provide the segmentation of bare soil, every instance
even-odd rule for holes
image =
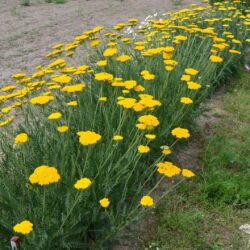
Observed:
[[[173,0],[78,0],[69,0],[64,4],[60,4],[46,3],[45,0],[31,0],[31,6],[26,7],[20,5],[19,0],[0,0],[0,86],[10,82],[10,76],[21,71],[32,72],[35,66],[40,64],[44,61],[44,56],[54,44],[72,41],[73,37],[79,34],[88,28],[92,28],[98,25],[109,27],[117,23],[126,21],[130,18],[137,18],[140,20],[144,20],[146,16],[156,13],[163,13],[168,11],[187,7],[192,3],[199,3],[202,1],[196,0],[183,0],[179,5],[174,5]]]

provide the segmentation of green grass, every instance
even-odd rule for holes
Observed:
[[[156,234],[148,239],[142,249],[177,250],[225,249],[246,249],[247,243],[247,236],[240,232],[238,228],[242,224],[249,223],[250,215],[250,133],[250,97],[250,87],[249,83],[250,77],[248,73],[241,73],[239,77],[233,81],[230,88],[222,98],[222,108],[226,114],[213,129],[211,135],[205,141],[202,157],[204,165],[204,170],[193,180],[184,184],[174,193],[167,197],[157,209],[158,223],[158,228]]]

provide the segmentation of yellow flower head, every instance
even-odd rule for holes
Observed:
[[[239,54],[240,56],[241,52],[240,51],[232,49],[231,50],[230,48],[229,53],[235,54]]]
[[[53,77],[52,80],[56,82],[66,84],[70,82],[71,82],[72,78],[66,75],[60,75],[62,76]]]
[[[118,53],[116,52],[118,51],[117,48],[108,48],[104,51],[103,56],[106,57],[110,57]]]
[[[57,126],[57,131],[61,133],[64,133],[68,131],[69,129],[69,127],[67,126],[59,126],[58,128]]]
[[[197,90],[201,88],[201,84],[190,81],[188,82],[187,83],[188,89],[195,90]]]
[[[25,77],[27,75],[24,73],[19,73],[12,75],[12,78],[16,79],[20,79]]]
[[[220,56],[211,55],[209,59],[211,59],[209,60],[215,63],[219,63],[223,61],[223,58],[219,57]]]
[[[186,68],[185,71],[186,74],[191,75],[193,76],[198,74],[199,72],[199,71],[192,68]]]
[[[182,97],[180,100],[181,103],[186,104],[192,104],[193,102],[191,98],[187,97]]]
[[[18,134],[15,138],[15,144],[22,144],[27,142],[28,140],[29,139],[27,134],[25,133],[22,133]]]
[[[74,186],[75,188],[79,190],[80,189],[87,189],[92,183],[90,179],[85,177],[86,178],[82,178],[75,183]]]
[[[102,207],[107,208],[110,204],[110,202],[108,198],[104,198],[99,201],[99,202]]]
[[[150,150],[151,149],[147,146],[141,145],[138,146],[138,151],[143,154],[144,153],[148,153]]]
[[[191,76],[189,75],[184,75],[186,74],[182,75],[181,80],[184,81],[190,81],[191,80]]]
[[[61,90],[63,92],[71,93],[80,92],[84,89],[86,85],[84,83],[81,83],[73,85],[63,87]]]
[[[33,228],[33,224],[29,221],[27,220],[25,220],[17,224],[13,227],[13,230],[18,233],[20,233],[26,235],[30,233],[31,231],[32,233]]]
[[[130,89],[134,88],[137,84],[138,83],[134,80],[126,80],[128,81],[124,81],[124,83],[123,83],[126,89]]]
[[[187,40],[187,37],[185,36],[179,35],[174,37],[175,39],[175,40],[179,41],[183,41]]]
[[[165,65],[165,70],[168,71],[172,71],[174,68],[174,66],[168,65],[166,67]]]
[[[172,153],[171,149],[167,146],[161,146],[163,156],[164,155],[168,155]]]
[[[113,75],[109,73],[105,72],[99,72],[101,73],[96,73],[95,76],[95,80],[100,81],[112,81],[113,79]]]
[[[125,98],[120,100],[116,103],[121,106],[122,106],[122,107],[127,109],[131,108],[135,105],[136,101],[136,99],[132,98]]]
[[[185,177],[190,178],[196,175],[190,170],[186,169],[182,169],[182,175]]]
[[[176,127],[178,128],[173,129],[171,132],[171,134],[177,138],[189,138],[190,136],[189,130],[184,128]]]
[[[72,102],[68,102],[67,105],[70,106],[77,106],[78,104],[78,102],[76,101],[70,101]]]
[[[150,207],[154,205],[154,201],[152,197],[148,195],[144,196],[143,196],[140,201],[140,204],[143,206]]]
[[[14,116],[12,116],[8,118],[1,122],[0,121],[0,126],[4,126],[7,125],[14,120]]]
[[[104,97],[99,97],[99,99],[97,100],[105,102],[107,101],[107,97],[102,96]]]
[[[55,167],[51,167],[44,165],[37,167],[34,171],[32,175],[30,175],[29,180],[31,183],[32,184],[37,184],[42,186],[47,185],[54,183],[57,183],[61,178],[56,168]]]
[[[31,99],[30,102],[31,103],[35,105],[44,105],[48,103],[53,100],[54,100],[54,97],[52,96],[45,95],[43,96],[38,96]]]
[[[131,59],[131,56],[127,55],[122,55],[118,57],[117,56],[116,61],[122,62],[125,62]]]
[[[142,129],[144,126],[145,128],[143,129],[150,130],[159,125],[160,123],[157,118],[158,117],[156,117],[152,115],[145,115],[140,117],[139,116],[138,122],[139,120],[139,124],[143,124],[136,127],[140,129]]]
[[[113,138],[113,140],[118,141],[119,141],[123,140],[123,136],[119,135],[115,135]]]
[[[100,66],[106,66],[107,64],[107,60],[101,60],[95,63],[97,64],[95,65]]]
[[[63,115],[59,112],[53,112],[55,113],[51,113],[48,117],[49,120],[56,120],[61,118],[62,116]]]
[[[154,140],[156,137],[156,135],[154,134],[146,134],[145,137],[150,140]]]
[[[90,145],[95,144],[100,140],[101,140],[102,136],[95,132],[91,131],[80,131],[76,134],[79,136],[79,140],[80,144],[84,145],[82,146],[86,146]]]
[[[171,162],[165,161],[166,162],[161,162],[156,165],[157,167],[157,171],[161,174],[165,175],[165,176],[170,178],[180,174],[181,170],[180,168],[176,166]]]

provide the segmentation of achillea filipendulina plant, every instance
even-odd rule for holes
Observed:
[[[36,72],[29,76],[23,73],[13,75],[17,88],[1,89],[0,100],[1,110],[0,125],[2,157],[0,171],[0,246],[6,249],[13,232],[21,234],[23,249],[111,249],[112,241],[123,228],[129,225],[155,204],[160,197],[155,197],[153,192],[162,181],[176,179],[177,183],[196,175],[186,166],[176,166],[171,160],[171,154],[178,141],[186,141],[192,135],[189,128],[198,106],[206,96],[238,66],[248,42],[250,11],[243,13],[237,8],[238,1],[215,4],[213,8],[209,6],[183,10],[176,13],[166,13],[161,20],[150,20],[146,26],[138,26],[136,18],[116,25],[113,31],[104,32],[102,26],[98,26],[79,35],[69,44],[57,43],[46,57],[50,60],[47,66],[38,66]],[[24,231],[13,231],[13,227],[25,221],[31,222]],[[130,36],[122,30],[131,26],[135,34]],[[83,58],[82,48],[88,51],[88,56]],[[242,53],[230,53],[229,50],[236,50]]]

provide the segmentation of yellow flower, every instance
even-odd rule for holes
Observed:
[[[181,80],[184,81],[190,81],[191,80],[191,76],[189,75],[184,75],[186,74],[182,75]]]
[[[131,57],[127,55],[122,55],[118,57],[117,56],[116,61],[122,62],[125,62],[131,59]]]
[[[185,71],[185,73],[193,76],[198,74],[199,72],[199,71],[192,68],[186,68]]]
[[[146,89],[141,85],[138,85],[134,87],[134,90],[137,92],[142,92]]]
[[[183,41],[187,40],[187,37],[185,36],[180,35],[173,37],[178,41]]]
[[[137,82],[133,80],[126,80],[128,81],[124,81],[124,85],[126,89],[130,89],[134,88],[137,84]]]
[[[113,140],[118,141],[119,141],[123,140],[123,136],[119,135],[115,135],[113,138]]]
[[[40,96],[34,97],[30,100],[30,104],[31,103],[35,105],[44,105],[48,103],[53,100],[54,100],[54,97],[53,96],[43,95],[45,96]]]
[[[188,83],[187,81],[188,89],[194,90],[197,90],[201,88],[201,84],[190,81]]]
[[[143,196],[140,201],[140,204],[143,206],[150,207],[154,205],[154,201],[152,197],[148,195],[144,196]]]
[[[13,229],[16,233],[20,233],[26,235],[30,233],[31,231],[32,233],[33,228],[33,224],[29,221],[27,220],[25,220],[17,224],[13,227]]]
[[[64,133],[68,131],[69,129],[69,127],[67,126],[59,126],[58,128],[57,126],[57,131],[61,133]]]
[[[105,60],[101,60],[95,63],[97,64],[95,65],[100,66],[106,66],[107,65],[107,61]]]
[[[75,188],[79,190],[80,189],[87,189],[92,183],[90,179],[85,177],[86,178],[82,178],[75,183],[74,186]]]
[[[146,134],[145,137],[150,140],[154,140],[156,137],[156,135],[152,134]]]
[[[175,68],[172,66],[167,65],[169,66],[165,66],[166,71],[171,71]]]
[[[102,81],[112,81],[113,79],[113,75],[109,73],[103,72],[99,72],[101,73],[96,73],[95,76],[95,80]]]
[[[139,51],[144,50],[145,46],[141,45],[138,45],[134,47],[134,49]]]
[[[166,47],[165,47],[163,51],[167,53],[171,53],[175,50],[174,47],[168,46]]]
[[[209,59],[211,59],[209,60],[215,63],[219,63],[223,61],[223,58],[219,57],[220,56],[211,55]]]
[[[16,89],[16,86],[12,85],[8,85],[10,86],[6,86],[2,88],[1,87],[1,91],[6,92]]]
[[[172,153],[171,149],[167,146],[161,146],[162,152],[162,154],[167,155],[168,155]]]
[[[104,102],[107,101],[107,97],[99,97],[100,98],[97,100],[102,101]]]
[[[151,149],[147,146],[141,145],[138,146],[138,151],[143,154],[144,153],[148,153],[150,150]]]
[[[230,49],[229,52],[233,54],[239,54],[240,56],[241,52],[240,51],[232,49]]]
[[[30,175],[29,180],[31,183],[32,184],[37,184],[42,186],[47,185],[54,183],[57,183],[61,178],[56,168],[55,167],[51,167],[44,165],[37,167],[34,171],[32,175]]]
[[[27,142],[28,140],[29,139],[27,134],[25,133],[22,133],[18,134],[15,138],[15,144],[22,144]]]
[[[12,109],[12,107],[5,107],[1,109],[1,112],[6,114],[10,112]]]
[[[174,60],[171,60],[167,59],[169,60],[164,60],[164,62],[166,65],[175,66],[179,63],[178,62]]]
[[[100,140],[101,140],[102,136],[95,132],[91,131],[81,131],[77,132],[77,135],[79,136],[79,140],[80,144],[84,145],[82,146],[86,146],[90,145],[95,144]]]
[[[160,123],[157,118],[158,117],[156,117],[152,115],[145,115],[140,117],[139,117],[138,121],[139,121],[139,124],[136,125],[138,127],[136,128],[143,129],[141,128],[145,127],[144,129],[150,130],[159,125]],[[138,125],[141,124],[143,125]]]
[[[155,75],[151,74],[149,71],[145,70],[144,69],[141,73],[141,74],[145,81],[146,80],[153,80],[155,77]]]
[[[95,47],[95,46],[99,45],[100,41],[101,40],[95,39],[94,39],[90,41],[90,45],[91,47]]]
[[[124,108],[128,109],[133,107],[135,105],[136,101],[136,99],[132,98],[125,98],[123,99],[118,101],[117,104],[123,107]]]
[[[110,204],[110,202],[108,198],[104,198],[99,201],[99,202],[102,207],[107,208]]]
[[[0,122],[0,126],[4,126],[8,124],[14,120],[14,116],[12,116],[8,118],[2,122]]]
[[[118,51],[117,48],[108,48],[104,51],[103,56],[106,57],[110,57],[118,53],[116,52]]]
[[[171,52],[169,53],[163,52],[163,59],[166,59],[167,60],[172,58],[172,53]]]
[[[145,74],[141,76],[145,79],[143,80],[151,80],[155,79],[155,75],[151,74]]]
[[[176,166],[171,162],[165,161],[166,162],[161,162],[156,165],[157,166],[157,170],[159,173],[171,178],[172,177],[173,177],[180,174],[181,170],[180,168]]]
[[[176,127],[178,128],[173,129],[171,132],[171,134],[177,138],[189,138],[190,136],[189,130],[184,128]]]
[[[71,82],[72,78],[66,75],[60,75],[62,76],[53,77],[52,80],[56,82],[61,83],[67,84],[67,83]]]
[[[185,177],[190,178],[196,175],[191,171],[187,169],[182,169],[182,175]]]
[[[56,120],[61,118],[62,116],[63,115],[59,112],[53,112],[55,113],[51,113],[48,117],[49,120]]]
[[[84,89],[86,85],[84,83],[80,83],[78,84],[72,85],[63,87],[61,90],[63,92],[72,93],[76,92],[80,92]]]
[[[186,104],[192,104],[193,102],[191,98],[187,97],[182,97],[180,100],[181,103]]]
[[[72,102],[68,102],[67,105],[70,106],[77,106],[78,104],[78,102],[76,101],[70,101]]]
[[[12,78],[17,79],[23,78],[27,75],[24,73],[20,73],[12,75]]]

